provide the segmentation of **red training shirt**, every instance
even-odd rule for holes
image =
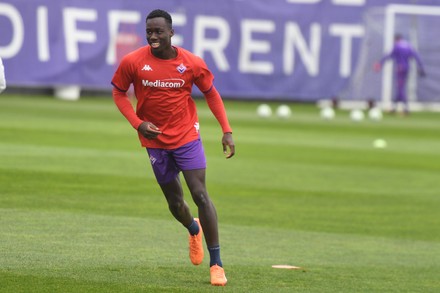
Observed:
[[[177,52],[177,58],[166,60],[155,57],[151,52],[151,48],[147,45],[126,55],[122,60],[112,79],[114,101],[121,112],[136,130],[142,122],[147,121],[157,126],[163,132],[155,139],[148,140],[139,133],[140,142],[143,147],[154,148],[174,149],[199,138],[199,126],[197,112],[195,103],[191,96],[193,83],[203,92],[210,108],[221,125],[223,132],[232,132],[229,124],[221,97],[213,85],[214,77],[203,60],[185,49],[178,47],[174,47]],[[133,83],[137,104],[135,113],[126,92],[129,88]]]

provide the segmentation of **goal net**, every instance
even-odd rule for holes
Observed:
[[[389,109],[395,90],[393,68],[393,62],[389,61],[384,64],[383,70],[379,73],[374,72],[372,65],[392,50],[395,34],[402,34],[420,55],[427,74],[426,78],[419,78],[415,60],[411,60],[411,67],[407,87],[407,92],[411,110],[427,109],[440,110],[440,83],[436,82],[440,79],[440,40],[435,28],[440,27],[440,6],[402,5],[392,4],[385,7],[376,7],[368,9],[364,15],[365,35],[362,42],[358,61],[347,87],[340,95],[341,101],[362,102],[366,104],[370,101],[377,103],[381,108]]]

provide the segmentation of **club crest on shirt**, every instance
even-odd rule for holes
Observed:
[[[178,66],[177,67],[177,71],[182,74],[183,73],[185,72],[187,68],[182,64],[184,63],[182,63]]]

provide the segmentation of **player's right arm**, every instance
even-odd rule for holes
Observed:
[[[112,93],[113,99],[116,105],[119,110],[123,115],[136,130],[138,130],[139,127],[144,121],[139,118],[135,112],[130,100],[127,94],[127,92],[119,88],[114,84],[114,87]]]
[[[162,133],[159,128],[152,123],[150,122],[143,122],[138,128],[139,133],[148,139],[155,139],[158,135]]]
[[[112,92],[114,101],[119,110],[132,126],[134,128],[139,131],[140,134],[148,139],[153,139],[157,137],[162,132],[154,124],[150,122],[146,122],[140,119],[135,112],[127,94],[127,93],[121,90],[116,87],[114,87]]]
[[[143,121],[138,117],[128,96],[127,92],[130,86],[133,82],[136,77],[134,68],[132,60],[133,56],[127,55],[123,57],[111,81],[112,86],[113,85],[112,95],[115,103],[119,110],[132,126],[134,128],[137,130]]]
[[[162,132],[153,123],[144,121],[138,117],[128,96],[127,91],[133,81],[134,76],[131,64],[127,58],[123,58],[120,65],[117,70],[112,80],[113,89],[112,94],[114,101],[116,105],[119,110],[128,121],[140,134],[148,139],[153,139],[157,137]]]

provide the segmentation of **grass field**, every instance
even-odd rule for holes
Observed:
[[[187,233],[171,216],[154,178],[145,152],[139,145],[136,134],[108,98],[84,98],[76,102],[59,101],[51,97],[0,95],[0,292],[401,292],[440,292],[440,113],[415,113],[409,117],[385,116],[382,122],[367,121],[352,123],[347,112],[338,112],[334,121],[321,121],[316,106],[292,104],[293,116],[287,120],[258,118],[255,114],[257,103],[227,101],[226,105],[234,132],[237,154],[232,160],[225,160],[222,153],[220,129],[204,102],[198,101],[202,135],[208,159],[208,190],[216,205],[219,217],[223,261],[229,282],[225,288],[210,287],[208,257],[201,266],[192,266],[188,258]],[[301,266],[302,270],[281,270],[271,268],[275,263]],[[386,149],[373,149],[372,142],[379,137],[389,142]],[[187,196],[194,212],[196,207]]]

